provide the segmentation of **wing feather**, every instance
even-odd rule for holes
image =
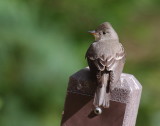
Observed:
[[[100,53],[95,54],[95,52],[96,52],[94,48],[96,47],[91,45],[88,50],[86,54],[86,58],[89,60],[94,63],[98,70],[103,71],[106,69],[109,71],[113,70],[113,66],[115,65],[116,61],[120,60],[124,60],[125,58],[125,53],[123,47],[121,43],[119,43],[120,45],[120,49],[117,50],[117,52],[111,52],[107,51],[110,52],[106,55],[108,56],[104,55],[106,54]]]

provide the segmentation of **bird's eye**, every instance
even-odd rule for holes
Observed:
[[[105,34],[107,33],[103,31],[103,34]]]

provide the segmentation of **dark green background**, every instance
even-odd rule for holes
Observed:
[[[59,126],[61,118],[67,85],[69,76],[83,67],[87,66],[84,56],[88,47],[93,40],[93,37],[86,32],[95,28],[103,22],[108,21],[111,23],[119,35],[121,41],[124,46],[127,53],[127,59],[124,72],[132,74],[140,81],[143,86],[143,91],[137,122],[137,126],[160,126],[160,54],[160,0],[86,0],[0,0],[0,126]]]

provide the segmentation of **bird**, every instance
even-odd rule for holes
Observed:
[[[94,30],[92,31],[88,31],[93,35],[94,35],[95,40],[89,47],[86,53],[85,57],[87,60],[91,75],[93,76],[96,81],[96,90],[94,96],[93,105],[96,107],[110,108],[110,103],[111,91],[114,89],[116,85],[120,83],[120,77],[125,63],[125,59],[126,55],[125,56],[125,51],[122,45],[119,41],[119,38],[116,32],[113,28],[111,24],[109,22],[105,22],[101,24]]]

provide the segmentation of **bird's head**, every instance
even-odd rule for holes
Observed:
[[[89,31],[89,33],[93,34],[95,38],[95,42],[96,41],[103,40],[101,41],[106,40],[118,40],[118,36],[114,29],[112,27],[110,23],[109,22],[105,22],[101,24],[94,30],[93,31]]]

